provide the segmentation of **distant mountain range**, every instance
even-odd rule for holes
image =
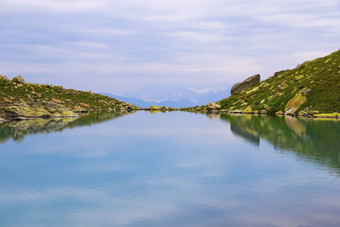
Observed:
[[[171,89],[167,88],[167,91],[160,89],[157,94],[147,93],[147,91],[144,91],[139,94],[140,95],[134,94],[134,96],[146,97],[148,98],[141,98],[125,97],[119,96],[109,93],[100,93],[102,94],[119,100],[125,102],[144,108],[153,105],[159,106],[176,107],[174,108],[190,107],[208,104],[209,102],[218,101],[225,98],[229,96],[230,89],[200,89],[190,88],[173,88]],[[156,97],[160,100],[152,100],[152,97]]]

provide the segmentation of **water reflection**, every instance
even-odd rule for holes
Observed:
[[[9,141],[0,145],[0,226],[265,226],[340,226],[340,177],[333,172],[339,168],[332,156],[340,146],[337,141],[339,130],[339,122],[323,122],[254,116],[206,115],[179,112],[155,114],[139,112],[110,122],[111,116],[94,115],[68,122],[66,126],[48,127],[64,131],[60,133],[43,134],[48,126],[36,127],[36,134],[27,137],[20,143]],[[26,129],[33,132],[34,127],[12,127],[13,130]],[[79,126],[92,124],[91,128]],[[59,125],[52,122],[46,125]],[[73,130],[62,130],[67,127]]]
[[[34,134],[46,134],[56,132],[61,132],[67,128],[72,128],[84,126],[89,126],[93,124],[96,124],[122,116],[128,113],[123,114],[116,112],[103,112],[101,113],[95,113],[91,114],[78,118],[54,118],[46,119],[40,118],[23,121],[15,121],[7,122],[0,124],[0,143],[4,143],[11,139],[17,142],[21,142],[26,136]]]
[[[272,144],[277,148],[282,150],[293,151],[300,157],[309,159],[319,163],[326,164],[333,168],[340,169],[340,121],[328,120],[327,121],[323,120],[301,119],[293,117],[256,116],[249,115],[245,116],[237,115],[230,115],[222,114],[219,118],[230,123],[230,128],[234,135],[240,136],[246,140],[258,145],[260,142],[260,138],[265,140]]]

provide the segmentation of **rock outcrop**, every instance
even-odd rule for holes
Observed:
[[[307,101],[307,99],[303,92],[299,92],[290,100],[288,102],[285,107],[285,114],[288,115],[294,115],[296,112],[301,106],[303,104]]]
[[[35,99],[27,103],[23,100],[16,100],[10,103],[6,104],[7,105],[2,104],[0,110],[0,115],[8,119],[19,119],[39,117],[47,118],[52,117],[78,117],[78,115],[72,110],[60,104],[58,104],[52,101],[48,101],[39,99]]]
[[[15,77],[11,80],[14,82],[19,83],[23,83],[26,81],[23,79],[24,78],[19,75]]]
[[[218,111],[221,107],[221,105],[214,102],[212,102],[207,105],[207,109],[208,113],[211,113],[218,112]]]
[[[258,74],[253,76],[252,76],[241,82],[234,85],[231,90],[231,95],[235,95],[239,94],[244,90],[247,88],[248,88],[259,82],[260,82],[260,75]]]

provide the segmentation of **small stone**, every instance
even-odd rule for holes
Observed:
[[[12,103],[12,101],[6,98],[3,98],[3,100],[7,103]]]
[[[280,90],[284,90],[284,89],[288,88],[288,85],[284,82],[279,85],[278,86],[279,91]]]
[[[274,114],[277,115],[284,115],[284,112],[280,110],[281,111],[278,111]]]
[[[56,102],[54,103],[62,104],[62,101],[61,100],[52,98],[51,101]]]
[[[302,92],[304,95],[308,95],[306,94],[312,90],[310,88],[306,88],[302,90]]]

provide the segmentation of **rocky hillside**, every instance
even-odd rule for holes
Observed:
[[[130,104],[119,101],[113,98],[90,92],[79,91],[71,89],[66,89],[61,86],[46,85],[42,85],[30,83],[26,83],[20,75],[11,80],[4,76],[0,76],[0,121],[3,121],[7,119],[22,119],[36,117],[42,117],[46,118],[51,117],[76,117],[82,114],[90,112],[107,111],[115,111],[122,112],[132,110],[137,108]]]
[[[340,117],[340,50],[325,57],[319,58],[312,61],[307,61],[293,69],[280,71],[262,82],[249,78],[242,83],[238,83],[231,96],[215,104],[210,103],[206,106],[187,109],[191,111],[196,109],[203,112],[212,110],[216,111],[236,113],[261,113],[265,114],[270,113],[280,115],[299,115],[315,117]],[[249,81],[255,81],[255,83],[249,84]]]

